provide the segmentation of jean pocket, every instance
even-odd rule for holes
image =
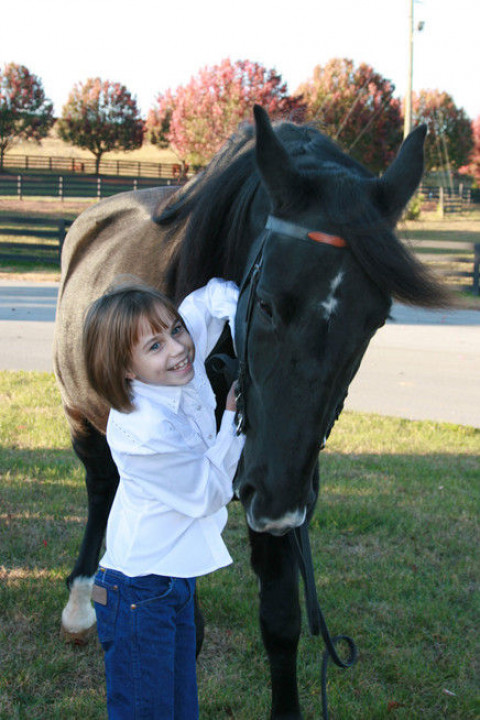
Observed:
[[[99,640],[102,644],[112,642],[114,638],[118,613],[120,596],[118,587],[101,582],[96,578],[92,593],[92,598],[94,601],[95,610],[97,621],[97,631]]]
[[[133,578],[130,588],[134,602],[137,607],[143,607],[158,600],[161,600],[170,595],[175,585],[175,581],[173,577],[163,576],[149,575],[140,577]]]

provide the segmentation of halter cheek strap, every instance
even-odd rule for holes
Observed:
[[[263,262],[263,253],[266,234],[263,234],[257,255],[244,279],[240,288],[240,298],[249,288],[245,321],[245,334],[241,356],[239,362],[239,373],[237,387],[237,410],[236,414],[237,434],[245,433],[247,428],[246,405],[245,399],[248,373],[248,350],[249,332],[256,294],[256,288],[259,281]],[[303,240],[308,239],[337,248],[347,248],[347,242],[343,238],[325,233],[321,231],[311,230],[270,215],[267,219],[265,230],[282,234],[295,239]]]
[[[317,242],[339,248],[347,247],[347,243],[344,238],[325,233],[321,231],[310,230],[290,222],[282,220],[274,216],[270,215],[267,220],[266,225],[266,229],[299,239],[309,238]]]

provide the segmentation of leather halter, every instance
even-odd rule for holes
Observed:
[[[239,364],[239,375],[237,385],[237,407],[236,418],[237,434],[245,433],[247,427],[246,408],[245,400],[248,372],[248,341],[255,297],[256,288],[258,284],[263,263],[263,253],[266,240],[273,232],[299,240],[312,240],[338,249],[347,247],[347,242],[341,237],[328,234],[324,232],[306,228],[291,222],[269,215],[267,219],[264,232],[260,244],[260,248],[241,284],[239,298],[243,295],[249,286],[249,291],[245,321],[246,326],[242,352]]]
[[[347,247],[347,243],[345,239],[339,236],[332,235],[321,231],[311,230],[278,218],[274,216],[269,216],[266,225],[266,229],[298,239],[304,239],[309,238],[317,242],[329,245],[338,248],[343,248]]]

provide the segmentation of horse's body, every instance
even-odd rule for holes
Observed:
[[[55,366],[76,452],[85,465],[90,515],[81,551],[68,583],[72,593],[63,617],[65,630],[79,634],[95,621],[87,593],[96,568],[109,509],[119,480],[103,434],[108,410],[87,384],[80,345],[82,320],[87,304],[106,290],[116,275],[130,273],[180,299],[215,275],[244,284],[238,308],[236,343],[242,362],[242,409],[246,422],[246,442],[236,481],[236,490],[245,508],[252,547],[252,565],[260,580],[260,622],[272,673],[272,718],[301,719],[296,682],[296,652],[300,628],[297,567],[287,532],[312,514],[318,492],[317,453],[342,407],[350,383],[373,334],[386,320],[393,296],[414,304],[435,305],[444,301],[441,291],[392,234],[395,223],[420,180],[423,164],[423,130],[414,132],[381,180],[376,179],[315,130],[283,123],[273,132],[265,112],[256,109],[257,141],[247,128],[222,151],[206,172],[171,197],[162,189],[123,194],[103,202],[81,215],[68,234],[63,255],[55,345]],[[274,214],[269,232],[262,232],[270,212]],[[327,232],[309,237],[308,230]],[[259,270],[251,272],[256,257]]]

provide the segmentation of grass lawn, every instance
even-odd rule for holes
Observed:
[[[400,222],[397,230],[399,236],[407,240],[426,240],[467,242],[480,243],[480,206],[473,205],[461,213],[447,215],[443,218],[439,218],[435,212],[426,212],[422,213],[419,220]]]
[[[480,491],[480,430],[430,422],[416,422],[345,412],[322,455],[322,490],[311,533],[320,601],[332,634],[351,634],[360,649],[356,668],[343,672],[332,667],[328,673],[331,720],[421,719],[478,720],[480,716],[480,662],[478,634],[480,616],[478,556]],[[85,518],[85,495],[81,469],[73,457],[53,375],[45,373],[0,372],[0,665],[0,719],[63,720],[67,717],[100,720],[106,718],[101,649],[95,639],[86,647],[65,646],[59,634],[60,613],[67,597],[64,581],[76,554]],[[205,645],[199,663],[201,717],[207,720],[267,720],[269,709],[268,671],[257,623],[257,583],[249,568],[245,524],[240,506],[232,504],[226,537],[235,565],[199,580],[201,600],[208,624]],[[299,687],[306,720],[320,717],[320,664],[322,642],[303,631],[299,654]]]

